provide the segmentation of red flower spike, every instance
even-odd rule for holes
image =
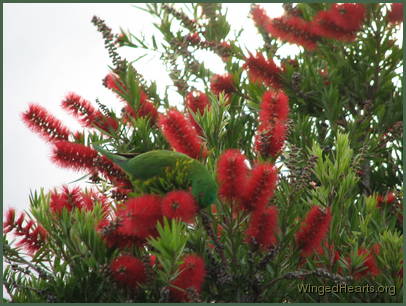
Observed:
[[[329,226],[332,218],[329,207],[325,212],[318,206],[313,206],[308,213],[305,218],[296,234],[296,242],[298,247],[301,251],[301,256],[306,257],[310,255],[319,248],[322,241],[326,236],[329,230]]]
[[[277,178],[277,170],[273,165],[264,163],[265,164],[259,164],[253,169],[250,177],[248,180],[243,197],[242,208],[252,211],[257,210],[261,210],[267,205],[269,201],[272,197],[276,186]]]
[[[116,186],[117,187],[126,187],[131,186],[131,182],[129,181],[127,176],[124,171],[110,160],[104,156],[98,156],[96,160],[94,162],[96,169],[112,182],[112,184]]]
[[[185,103],[188,109],[192,111],[194,113],[200,112],[200,114],[204,114],[205,110],[210,108],[210,103],[209,99],[206,94],[199,91],[192,91],[186,95]]]
[[[153,103],[148,101],[143,101],[145,102],[140,102],[140,105],[137,111],[134,111],[132,107],[130,105],[126,105],[124,108],[124,112],[127,116],[129,115],[135,119],[140,118],[149,118],[152,124],[155,124],[158,118],[158,111],[154,104]]]
[[[19,217],[15,223],[15,225],[22,228],[22,225],[24,221],[25,215],[24,213],[21,213]]]
[[[15,221],[15,209],[10,209],[7,213],[5,222],[3,225],[4,232],[7,233],[14,231],[14,235],[23,238],[15,245],[18,247],[24,247],[28,251],[30,255],[34,255],[36,251],[40,249],[47,238],[47,233],[45,229],[40,225],[35,223],[32,219],[28,219],[25,226],[22,225],[25,220],[25,214],[21,213],[18,219]]]
[[[53,154],[52,158],[54,162],[62,167],[75,169],[76,170],[86,170],[90,171],[94,170],[95,161],[98,156],[98,152],[86,146],[81,144],[73,143],[66,141],[60,141],[55,143]]]
[[[109,89],[118,93],[122,95],[125,95],[125,91],[127,90],[124,84],[122,83],[117,75],[113,73],[109,73],[103,80],[103,85]]]
[[[255,139],[254,148],[257,153],[266,158],[270,156],[276,158],[282,150],[285,141],[286,135],[286,127],[285,123],[278,120],[274,123],[273,127],[271,124],[265,125],[261,125],[258,130]]]
[[[70,133],[69,129],[63,125],[61,121],[55,118],[55,117],[48,113],[46,109],[39,105],[31,104],[26,112],[22,114],[22,119],[28,127],[38,134],[47,141],[54,142],[60,140],[67,140]]]
[[[9,208],[7,212],[5,217],[5,221],[3,224],[3,229],[6,234],[12,231],[14,227],[15,221],[15,214],[16,216],[15,209],[13,208]]]
[[[166,139],[172,147],[174,149],[179,152],[183,153],[193,158],[197,159],[200,157],[206,158],[207,152],[203,145],[201,140],[198,135],[197,131],[193,128],[192,124],[187,120],[183,114],[173,108],[172,110],[169,110],[166,116],[162,116],[159,120],[159,124],[162,131]]]
[[[162,215],[170,219],[179,219],[184,222],[189,223],[193,223],[196,213],[198,208],[195,200],[192,194],[188,192],[179,190],[181,191],[174,191],[170,192],[163,198],[161,206],[162,211]]]
[[[319,37],[314,31],[311,23],[304,20],[298,17],[292,16],[282,16],[282,17],[271,19],[271,22],[267,24],[266,29],[270,34],[284,41],[291,43],[300,45],[309,50],[314,50],[317,46],[317,42],[319,41]]]
[[[178,267],[180,272],[176,279],[171,282],[171,284],[182,289],[192,288],[199,292],[201,291],[201,287],[203,283],[206,274],[204,261],[201,257],[192,254],[185,257],[182,264]],[[172,301],[181,302],[187,302],[188,300],[186,291],[182,291],[173,287],[170,287],[170,296]]]
[[[103,216],[106,217],[109,213],[110,209],[107,197],[106,196],[102,194],[98,194],[98,193],[92,190],[86,192],[81,192],[81,200],[80,209],[83,209],[88,211],[92,211],[97,202],[100,205],[103,211]]]
[[[133,288],[137,288],[141,284],[145,282],[147,277],[146,275],[145,268],[142,262],[138,259],[134,257],[126,255],[122,255],[113,260],[113,261],[110,265],[110,269],[112,273],[113,278],[118,282],[123,285]]]
[[[272,59],[266,60],[260,52],[255,56],[251,55],[247,58],[243,68],[248,70],[248,75],[252,83],[253,82],[264,82],[268,86],[272,86],[276,88],[280,88],[280,75],[282,71],[274,62]]]
[[[51,197],[50,206],[52,212],[56,214],[60,214],[62,212],[63,208],[65,208],[69,211],[70,211],[75,208],[80,208],[81,206],[81,193],[79,187],[76,187],[71,190],[66,186],[63,186],[63,191],[60,193],[55,192],[51,193]]]
[[[271,18],[267,15],[264,9],[257,5],[254,5],[251,9],[251,14],[256,26],[261,29],[265,30],[270,22],[271,22]]]
[[[373,277],[379,275],[380,273],[374,254],[378,254],[373,252],[375,251],[366,250],[368,249],[359,248],[358,251],[358,255],[361,255],[366,256],[362,266],[363,270],[359,272],[354,273],[353,278],[354,276],[354,279],[358,280],[364,277],[371,276]]]
[[[285,121],[288,117],[289,111],[289,100],[286,94],[282,91],[270,91],[265,92],[262,97],[262,100],[260,105],[259,120],[261,124],[266,125],[277,120]]]
[[[117,166],[104,156],[100,157],[96,151],[84,145],[65,141],[60,141],[55,143],[52,159],[54,162],[62,167],[75,169],[76,170],[81,170],[88,171],[93,173],[97,171],[101,173],[115,185],[130,185],[126,175],[121,168]]]
[[[364,18],[366,10],[364,4],[348,3],[343,3],[341,4],[333,4],[329,11],[331,20],[339,27],[348,32],[352,32],[359,31],[363,23]]]
[[[142,240],[136,237],[125,235],[120,234],[117,230],[117,220],[111,222],[106,219],[102,219],[96,227],[96,231],[100,233],[104,241],[108,247],[113,248],[125,248],[135,246],[140,247],[144,244],[144,240]]]
[[[71,114],[75,117],[79,119],[82,124],[87,127],[91,125],[94,116],[97,111],[91,104],[90,102],[84,99],[78,95],[74,93],[69,93],[62,102],[62,107]]]
[[[239,200],[242,198],[246,183],[248,172],[248,168],[246,164],[246,156],[239,151],[235,149],[229,149],[224,152],[220,157],[218,161],[217,168],[217,176],[219,183],[219,195],[223,198],[229,200],[236,199],[234,200]]]
[[[394,24],[403,22],[403,3],[393,3],[392,2],[390,11],[388,11],[387,18],[388,22]]]
[[[247,228],[246,235],[247,241],[251,242],[253,238],[263,249],[267,249],[270,247],[275,245],[277,241],[276,235],[278,230],[278,209],[274,205],[263,210],[257,210],[252,213],[248,229]]]
[[[156,195],[145,195],[135,198],[131,198],[124,203],[122,208],[117,211],[117,216],[120,221],[120,223],[117,229],[118,233],[124,235],[133,236],[142,239],[144,239],[150,236],[157,236],[156,225],[162,218],[161,207],[161,198]]]
[[[365,16],[365,6],[361,4],[343,3],[345,4],[334,4],[329,10],[318,12],[313,21],[313,28],[315,33],[320,36],[348,42],[354,41],[356,37],[356,32],[360,30]]]
[[[95,126],[107,132],[113,131],[117,130],[118,126],[117,122],[114,118],[105,116],[99,111],[94,108],[89,101],[86,100],[74,93],[69,93],[62,102],[62,107],[69,112],[80,121],[83,126],[88,127]]]
[[[104,131],[109,132],[113,132],[117,130],[119,126],[118,123],[113,117],[105,116],[100,112],[97,112],[93,118],[92,119],[92,124]]]
[[[233,76],[230,74],[221,75],[215,74],[211,79],[211,81],[210,88],[213,93],[217,95],[220,95],[220,93],[224,93],[227,97],[231,94],[236,91],[236,87],[234,83]]]

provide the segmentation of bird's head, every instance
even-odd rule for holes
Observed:
[[[217,185],[216,183],[211,177],[202,175],[202,176],[195,178],[192,182],[192,193],[201,208],[204,208],[215,202],[217,194]]]

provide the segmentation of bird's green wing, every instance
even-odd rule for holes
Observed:
[[[172,151],[162,150],[157,150],[144,153],[134,158],[129,161],[130,168],[135,170],[131,173],[135,179],[146,180],[154,177],[161,176],[165,174],[166,169],[176,167],[177,163],[191,160],[191,158],[184,154]]]
[[[156,176],[161,176],[165,173],[165,169],[175,167],[177,162],[182,161],[191,160],[191,158],[184,154],[172,151],[164,150],[157,150],[144,153],[130,159],[123,157],[107,151],[97,145],[92,146],[100,153],[105,156],[120,167],[127,173],[131,175],[135,179],[146,180]]]

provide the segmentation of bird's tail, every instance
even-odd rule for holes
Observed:
[[[116,155],[112,153],[105,150],[99,146],[94,144],[93,145],[94,149],[100,153],[104,156],[111,160],[112,162],[116,164],[125,171],[128,172],[129,172],[130,169],[128,169],[128,159],[118,155]]]

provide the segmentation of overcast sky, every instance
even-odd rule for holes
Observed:
[[[102,80],[109,70],[110,60],[104,47],[102,38],[90,21],[93,15],[101,16],[116,33],[122,27],[135,33],[143,32],[147,34],[153,30],[151,17],[146,13],[136,9],[130,4],[13,4],[5,3],[3,7],[3,139],[3,211],[10,207],[14,207],[20,210],[28,208],[30,190],[38,190],[42,187],[48,190],[76,180],[84,174],[58,167],[50,161],[52,146],[30,131],[21,121],[21,113],[28,109],[28,104],[34,102],[43,106],[72,130],[80,130],[78,122],[63,111],[60,106],[61,101],[68,92],[73,91],[91,101],[98,97],[103,103],[117,107],[122,106],[112,93],[102,86]],[[260,42],[252,22],[248,17],[249,4],[227,4],[231,21],[234,28],[244,27],[247,31],[243,38],[253,52]],[[158,60],[150,57],[143,62],[142,67],[137,67],[147,79],[157,80],[162,88],[170,82]],[[266,4],[265,7],[271,16],[278,16],[283,12],[279,4]],[[214,72],[222,72],[222,66],[213,61]],[[131,49],[123,52],[126,57],[134,56],[135,52]]]

